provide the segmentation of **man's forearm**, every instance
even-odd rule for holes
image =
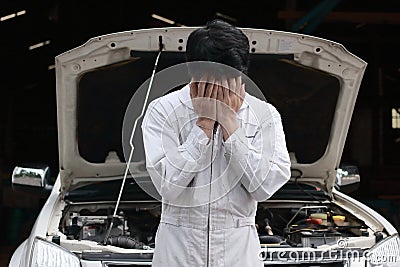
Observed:
[[[211,139],[211,136],[213,132],[215,125],[215,120],[214,120],[207,118],[201,117],[197,119],[196,125],[201,129],[202,129],[209,139]]]

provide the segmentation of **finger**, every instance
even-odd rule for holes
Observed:
[[[215,86],[215,79],[211,78],[207,83],[205,94],[205,97],[211,97],[211,96],[213,92],[213,90]]]
[[[222,102],[225,104],[223,105],[229,106],[231,102],[230,99],[230,92],[229,88],[226,87],[221,84],[221,87],[220,87],[223,92],[223,97]]]
[[[207,78],[206,76],[202,76],[200,79],[200,80],[198,84],[198,92],[197,96],[200,97],[204,97],[205,91],[205,87],[207,83]]]
[[[242,84],[242,78],[241,76],[237,76],[235,80],[236,82],[236,87],[238,91],[237,92],[240,97],[241,94],[243,82]]]
[[[225,78],[223,78],[221,82],[224,89],[224,95],[225,97],[229,97],[229,95],[231,92],[230,93],[231,89],[230,87],[229,89],[229,84],[227,79]],[[226,92],[226,96],[225,94]]]
[[[235,78],[236,82],[236,83],[238,86],[244,84],[242,82],[242,78],[240,75]]]
[[[233,77],[228,79],[229,87],[231,91],[231,93],[234,93],[235,95],[239,95],[239,89],[238,91],[237,86],[236,79]]]
[[[245,89],[245,84],[242,84],[241,89],[240,96],[243,101],[245,97],[245,92],[246,94]]]
[[[216,99],[217,99],[219,89],[217,85],[216,86],[215,81],[213,81],[213,86],[212,91],[211,98]]]
[[[217,100],[221,102],[223,102],[224,98],[223,88],[217,84],[216,83],[217,93]]]
[[[190,85],[190,96],[191,98],[195,98],[197,95],[197,86],[196,82],[191,82]]]

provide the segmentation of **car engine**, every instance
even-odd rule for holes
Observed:
[[[110,245],[122,248],[135,249],[147,249],[154,248],[154,240],[159,220],[159,207],[155,209],[149,208],[122,208],[117,215],[113,218],[113,211],[111,207],[104,206],[99,208],[90,206],[83,207],[72,205],[67,207],[60,225],[60,231],[65,235],[68,240],[84,240],[93,241],[99,244],[103,244]],[[107,232],[112,221],[113,221],[112,228],[110,229],[109,238],[105,240]]]
[[[372,233],[362,221],[352,214],[329,202],[316,205],[312,205],[301,203],[273,203],[265,202],[259,204],[256,217],[256,226],[260,240],[261,246],[302,247],[316,248],[322,245],[333,245],[343,238],[360,237],[368,237]],[[132,207],[126,203],[121,206],[119,211],[114,219],[108,240],[104,240],[112,219],[112,207],[105,204],[93,206],[87,205],[67,205],[59,229],[65,235],[68,240],[83,240],[96,242],[96,244],[106,244],[121,248],[136,249],[150,249],[155,247],[155,236],[159,222],[161,207],[160,203],[155,203],[151,205],[141,205]]]
[[[267,246],[270,245],[276,245],[294,247],[304,247],[315,248],[322,245],[334,245],[344,238],[357,237],[363,236],[367,238],[370,234],[367,226],[359,219],[353,215],[340,209],[329,203],[321,205],[306,205],[298,207],[284,208],[274,207],[274,205],[260,205],[257,212],[256,221],[261,245]]]

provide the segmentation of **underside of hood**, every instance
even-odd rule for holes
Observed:
[[[126,167],[122,142],[128,138],[122,135],[122,127],[125,111],[133,95],[140,86],[149,82],[161,41],[163,46],[157,71],[184,62],[184,55],[187,37],[197,27],[170,27],[120,32],[93,38],[83,45],[62,54],[56,57],[56,68],[60,171],[62,186],[64,192],[83,184],[92,182],[123,178]],[[317,184],[330,193],[335,180],[357,95],[366,66],[365,62],[349,52],[340,44],[316,37],[288,32],[242,28],[243,32],[249,37],[251,50],[249,76],[259,87],[267,100],[276,106],[282,117],[288,148],[292,158],[292,178],[304,182]],[[134,141],[135,152],[130,164],[131,176],[149,180],[146,170],[141,133],[138,128]],[[157,92],[151,92],[149,101],[160,96]],[[139,93],[136,98],[146,97]],[[142,108],[139,100],[138,111]]]

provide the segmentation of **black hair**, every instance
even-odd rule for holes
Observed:
[[[238,28],[220,19],[214,19],[206,23],[206,25],[193,31],[188,38],[186,48],[186,62],[201,61],[207,61],[219,63],[232,67],[245,74],[247,74],[249,62],[249,41],[246,35]]]

